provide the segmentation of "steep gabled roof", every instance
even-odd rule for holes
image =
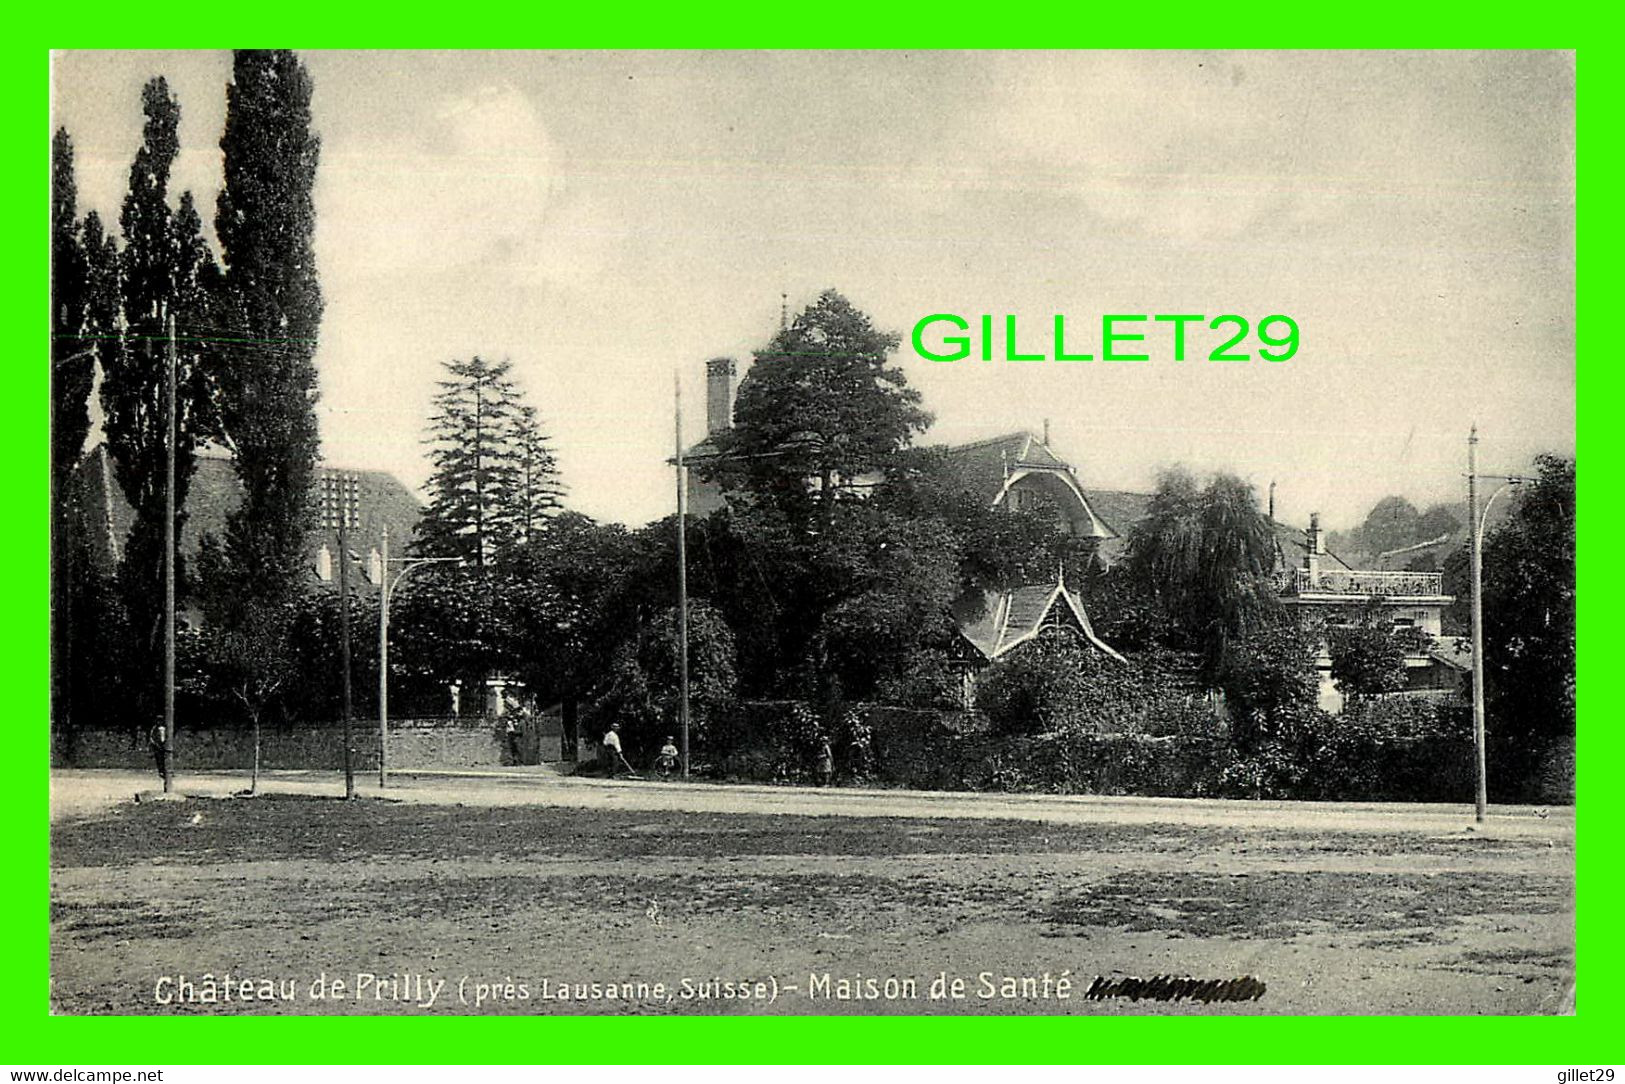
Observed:
[[[1003,503],[1011,486],[1034,473],[1045,474],[1057,478],[1075,497],[1090,525],[1089,535],[1102,539],[1113,537],[1113,529],[1096,514],[1091,501],[1079,484],[1073,467],[1053,454],[1043,441],[1029,432],[1017,432],[962,445],[944,446],[938,448],[964,489],[991,505]]]
[[[1034,446],[1040,450],[1042,462],[1035,458],[1033,465],[1065,470],[1067,466],[1056,458],[1027,432],[1017,432],[965,444],[941,447],[940,451],[951,465],[962,484],[991,504],[998,498],[1012,469],[1031,455]]]
[[[1038,634],[1059,607],[1058,619],[1076,629],[1094,647],[1120,662],[1127,660],[1096,636],[1079,596],[1065,585],[1063,576],[1054,583],[1023,586],[1002,592],[990,591],[968,594],[955,605],[955,615],[961,634],[989,661],[997,659]]]
[[[358,526],[351,532],[350,548],[364,555],[380,541],[383,528],[388,527],[392,550],[401,554],[410,542],[422,511],[420,502],[406,486],[387,471],[342,469],[357,478]],[[77,472],[85,525],[97,561],[109,568],[116,566],[135,516],[114,476],[104,444],[96,446],[81,462]],[[187,558],[195,558],[205,533],[223,538],[229,516],[241,503],[243,489],[229,458],[217,450],[199,450],[185,505],[186,518],[179,540],[179,549]],[[309,544],[313,551],[325,543],[331,552],[337,553],[335,531],[313,532]],[[319,464],[314,474],[317,479],[341,469]]]

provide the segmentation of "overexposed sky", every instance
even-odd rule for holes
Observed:
[[[958,442],[1051,422],[1054,449],[1076,465],[1085,488],[1148,489],[1161,465],[1233,469],[1263,489],[1275,478],[1281,518],[1352,527],[1381,496],[1399,492],[1419,504],[1461,497],[1467,427],[1478,420],[1484,470],[1520,470],[1537,451],[1574,452],[1574,68],[1571,54],[1485,53],[307,53],[322,145],[317,191],[317,258],[326,307],[317,354],[323,453],[333,464],[388,469],[415,486],[429,471],[420,442],[441,363],[452,357],[508,358],[555,442],[573,509],[637,524],[672,512],[672,372],[683,374],[689,439],[703,436],[703,360],[719,353],[746,359],[777,327],[781,292],[798,308],[832,285],[906,341],[897,358],[938,419],[924,440]],[[190,187],[212,221],[229,53],[59,53],[53,65],[53,125],[67,125],[76,147],[81,206],[115,223],[141,130],[140,85],[162,73],[180,100],[182,151],[171,194]],[[1015,315],[1038,336],[1059,311],[1090,350],[1101,313],[1289,314],[1303,329],[1300,353],[1286,364],[1173,363],[1164,346],[1145,364],[926,363],[906,343],[916,319],[943,311]]]

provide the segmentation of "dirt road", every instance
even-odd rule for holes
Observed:
[[[380,789],[375,776],[358,777],[359,795],[411,803],[515,806],[528,805],[617,810],[757,813],[774,814],[1036,820],[1057,823],[1223,825],[1345,832],[1464,833],[1473,823],[1471,805],[1196,800],[1129,797],[982,793],[668,783],[563,776],[533,769],[510,770],[395,774],[388,789]],[[155,773],[113,770],[54,771],[51,789],[52,821],[112,808],[159,787]],[[1573,838],[1573,807],[1496,806],[1488,823],[1473,830],[1501,837],[1562,840]],[[331,772],[289,771],[262,775],[260,790],[267,794],[342,796],[343,777]],[[184,795],[225,798],[248,786],[246,773],[216,772],[181,775],[177,788]]]
[[[140,773],[70,772],[53,776],[52,1003],[66,1013],[1548,1013],[1560,1010],[1572,976],[1572,811],[1496,810],[1485,830],[1469,832],[1471,809],[979,795],[592,782],[556,778],[419,777],[346,804],[336,777],[295,774],[268,779],[269,797],[232,801],[240,776],[186,776],[187,802],[132,802],[154,780]],[[1133,985],[1159,976],[1190,977],[1190,984]]]

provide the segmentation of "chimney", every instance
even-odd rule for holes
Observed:
[[[1277,482],[1273,480],[1269,483],[1268,500],[1268,518],[1273,524],[1276,514],[1275,499]]]
[[[1043,421],[1043,446],[1048,449],[1050,442],[1050,419],[1046,417]]]
[[[1308,573],[1311,583],[1318,582],[1318,574],[1320,570],[1320,557],[1326,553],[1323,533],[1320,526],[1319,514],[1316,512],[1311,514],[1309,527],[1307,533],[1307,542],[1304,566]]]
[[[707,361],[707,433],[715,433],[732,428],[735,389],[736,363],[732,357],[716,357]]]

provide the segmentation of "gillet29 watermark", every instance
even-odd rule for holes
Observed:
[[[1211,318],[1200,314],[1102,314],[1098,334],[1091,342],[1076,330],[1069,342],[1066,315],[1055,314],[1047,334],[1031,330],[1018,334],[1018,316],[1004,314],[998,335],[993,314],[981,314],[974,334],[970,320],[953,313],[937,313],[921,318],[912,329],[912,344],[917,355],[932,362],[949,363],[977,357],[980,361],[1031,362],[1093,362],[1098,354],[1102,362],[1145,362],[1155,358],[1175,361],[1249,362],[1255,354],[1260,360],[1277,363],[1288,361],[1297,353],[1300,343],[1299,325],[1292,317],[1280,314],[1268,315],[1255,324],[1242,315],[1226,314]]]

